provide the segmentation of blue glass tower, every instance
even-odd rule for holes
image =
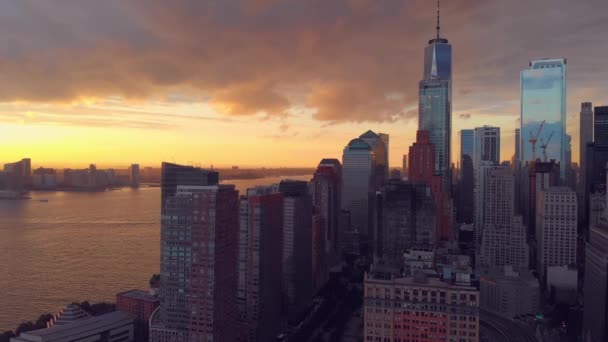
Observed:
[[[544,59],[530,62],[530,68],[521,72],[521,117],[520,154],[522,163],[544,159],[546,154],[547,161],[554,160],[560,163],[560,171],[561,179],[565,178],[566,162],[566,75],[567,67],[565,59]]]
[[[451,158],[451,131],[452,121],[451,117],[452,107],[452,48],[447,39],[440,38],[439,6],[437,16],[437,37],[429,41],[429,45],[425,49],[423,78],[419,84],[419,130],[425,130],[429,132],[431,142],[435,148],[435,175],[441,175],[443,180],[442,184],[444,189],[448,191],[451,189],[451,178],[450,174]]]

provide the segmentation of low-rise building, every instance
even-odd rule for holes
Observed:
[[[385,274],[376,274],[372,272],[366,274],[364,285],[364,341],[402,342],[407,341],[429,342],[440,341],[456,341],[475,342],[479,341],[479,291],[476,287],[445,282],[439,279],[422,276],[400,278]]]
[[[568,266],[549,266],[547,269],[547,290],[551,295],[553,300],[557,303],[561,303],[573,305],[577,303],[578,289],[578,271],[576,267],[572,265]]]
[[[133,325],[133,319],[123,312],[113,312],[99,316],[76,320],[66,324],[56,324],[51,327],[22,333],[18,336],[10,339],[11,342],[89,342],[93,341],[116,342],[131,342],[134,340]]]
[[[149,320],[154,311],[158,307],[160,302],[157,295],[153,294],[153,289],[149,292],[138,290],[130,290],[116,295],[116,309],[127,314],[134,319],[134,340],[137,342],[143,342],[148,341],[149,335]]]
[[[504,268],[488,271],[484,271],[480,277],[481,308],[486,310],[503,316],[510,319],[519,316],[534,314],[538,312],[540,300],[540,285],[538,279],[534,277],[530,271],[526,270],[514,270],[512,266],[504,266]]]

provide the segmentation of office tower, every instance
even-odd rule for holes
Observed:
[[[443,178],[436,174],[433,166],[435,163],[435,148],[431,142],[429,131],[417,131],[417,141],[409,148],[409,170],[408,172],[410,181],[414,183],[426,184],[431,190],[435,204],[435,241],[451,239],[451,209],[449,198],[449,192],[444,190],[443,185]]]
[[[280,297],[282,290],[282,275],[283,197],[280,193],[274,193],[271,187],[260,187],[247,190],[247,195],[240,199],[237,302],[239,314],[239,321],[240,325],[238,341],[271,341],[285,326],[282,316],[282,307]]]
[[[436,38],[430,40],[424,52],[424,70],[423,77],[419,84],[419,123],[418,130],[424,130],[429,132],[430,141],[433,145],[435,150],[435,158],[434,173],[442,177],[442,188],[449,192],[451,188],[451,177],[450,173],[451,157],[452,95],[452,48],[447,39],[440,37],[439,14],[438,17]]]
[[[134,321],[134,342],[144,342],[149,341],[149,319],[160,303],[158,296],[149,292],[137,290],[130,290],[116,295],[116,311],[127,313]]]
[[[206,170],[190,166],[186,166],[163,162],[161,172],[161,212],[163,212],[168,198],[173,197],[176,193],[178,185],[197,185],[202,186],[217,185],[219,180],[219,174],[214,171]]]
[[[536,229],[537,201],[540,191],[552,186],[556,186],[560,184],[559,166],[553,161],[550,162],[537,162],[529,164],[522,168],[522,184],[521,188],[523,193],[523,213],[524,223],[527,227],[529,236],[535,237]]]
[[[386,182],[381,192],[377,192],[375,201],[374,220],[374,255],[385,260],[389,264],[398,267],[402,266],[404,251],[416,245],[433,246],[435,241],[434,226],[435,215],[434,210],[434,203],[429,187],[423,184],[414,184],[397,179]]]
[[[389,136],[388,134],[380,133],[377,134],[369,129],[368,131],[361,135],[359,138],[368,144],[375,155],[375,164],[373,169],[374,177],[374,185],[375,189],[379,189],[388,177],[389,173],[388,150]]]
[[[161,235],[160,306],[151,319],[150,340],[154,342],[203,340],[208,341],[234,341],[236,337],[237,315],[237,265],[239,222],[239,207],[238,194],[233,185],[200,185],[207,183],[210,172],[198,169],[163,163],[163,171],[162,188],[166,197],[162,213]]]
[[[519,269],[515,269],[511,266],[505,266],[500,268],[486,270],[480,277],[480,306],[484,309],[509,319],[530,315],[536,315],[540,307],[540,299],[541,295],[540,286],[536,277],[527,268]]]
[[[40,168],[34,170],[32,176],[32,184],[33,188],[38,189],[53,189],[57,187],[57,178],[55,169],[44,168],[40,167]]]
[[[376,163],[376,156],[370,145],[360,138],[350,140],[348,145],[344,148],[342,163],[343,167],[342,172],[342,209],[348,211],[350,215],[349,222],[350,222],[349,235],[357,236],[364,244],[369,242],[369,231],[370,227],[369,216],[369,196],[375,189],[375,184],[374,171]]]
[[[526,229],[523,225],[521,216],[515,216],[514,199],[514,176],[508,166],[495,165],[490,161],[482,161],[480,168],[480,180],[481,184],[477,199],[478,207],[481,214],[481,220],[479,225],[481,236],[481,259],[479,263],[482,267],[497,268],[507,265],[524,269],[528,267],[529,250],[526,241]]]
[[[586,155],[587,159],[586,172],[586,192],[587,196],[586,201],[588,205],[589,200],[588,195],[595,192],[603,192],[606,186],[606,163],[608,163],[608,105],[601,107],[595,107],[594,116],[594,142],[587,144],[587,151]]]
[[[537,270],[541,279],[545,281],[547,267],[552,266],[564,266],[571,265],[576,263],[577,239],[577,207],[576,194],[570,189],[566,187],[550,187],[540,191],[539,195],[537,208],[536,237],[538,246],[537,265]]]
[[[460,131],[460,173],[459,196],[457,216],[460,223],[474,223],[474,178],[473,157],[475,140],[474,139],[474,130],[468,129]]]
[[[312,182],[312,199],[316,212],[321,218],[324,226],[325,238],[324,245],[328,263],[328,266],[333,266],[339,262],[338,222],[341,208],[342,182],[342,166],[339,160],[335,159],[322,159],[317,168],[313,176]]]
[[[540,159],[546,161],[554,160],[560,164],[560,178],[565,179],[566,162],[565,164],[566,142],[566,73],[567,65],[565,59],[543,59],[530,62],[530,68],[521,72],[521,149],[522,163],[533,161]]]
[[[470,341],[475,342],[479,341],[479,290],[468,283],[448,282],[433,278],[427,278],[423,276],[396,278],[380,274],[367,273],[364,282],[364,341]]]
[[[585,262],[584,297],[583,334],[585,341],[600,342],[608,340],[608,234],[608,202],[605,197],[605,211],[598,223],[591,225],[588,242],[586,243]]]
[[[310,304],[312,300],[312,233],[312,201],[308,191],[308,184],[304,181],[283,180],[279,185],[279,190],[283,197],[283,251],[282,256],[283,288],[287,317],[290,324],[296,323],[298,317]]]
[[[489,161],[499,165],[500,161],[500,127],[484,126],[475,128],[474,133],[474,140],[473,163],[474,168],[477,169],[482,161]]]
[[[407,154],[405,154],[403,155],[402,166],[402,177],[404,178],[408,178],[408,158]]]
[[[140,177],[139,172],[140,174],[139,164],[132,164],[129,168],[129,182],[131,187],[135,188],[139,187],[140,181]]]

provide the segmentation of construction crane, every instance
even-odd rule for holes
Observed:
[[[529,142],[531,143],[532,149],[532,160],[535,161],[536,161],[536,151],[535,146],[536,148],[536,143],[539,137],[543,127],[545,123],[545,121],[544,119],[541,123],[537,132],[534,136],[531,131],[529,131],[530,137]]]
[[[546,151],[547,147],[551,140],[555,132],[556,131],[552,131],[548,138],[546,142],[541,138],[540,137],[541,144],[540,146],[543,151],[543,154],[544,162],[547,162],[547,155]]]

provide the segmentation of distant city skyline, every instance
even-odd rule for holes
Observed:
[[[102,2],[88,2],[75,9],[66,4],[52,6],[42,3],[0,2],[6,26],[0,35],[12,43],[0,48],[0,82],[11,85],[0,94],[0,162],[9,162],[26,156],[48,168],[67,161],[81,166],[93,161],[101,165],[126,165],[135,161],[143,165],[160,165],[161,160],[222,166],[314,166],[322,156],[337,156],[352,133],[370,129],[391,135],[390,165],[401,165],[401,157],[414,140],[417,123],[417,84],[424,61],[421,49],[434,34],[434,1],[397,2],[340,1],[322,4],[320,9],[293,0],[264,2],[230,0],[207,7],[183,1],[168,8],[160,2],[143,6],[113,0]],[[606,47],[589,38],[607,29],[602,17],[608,5],[601,1],[563,3],[556,9],[550,1],[493,1],[443,4],[442,34],[455,45],[453,61],[453,132],[489,124],[502,128],[502,160],[509,160],[513,152],[515,128],[519,127],[519,72],[532,60],[547,57],[568,58],[567,133],[573,136],[573,161],[579,161],[578,114],[581,102],[592,102],[599,107],[608,103],[602,91],[608,87],[608,73],[602,65]],[[452,160],[456,163],[459,149],[458,137],[452,134]],[[85,14],[93,12],[108,20],[90,21]],[[214,21],[199,14],[206,10],[216,14]],[[318,19],[318,10],[328,14]],[[229,34],[247,31],[253,35]]]

